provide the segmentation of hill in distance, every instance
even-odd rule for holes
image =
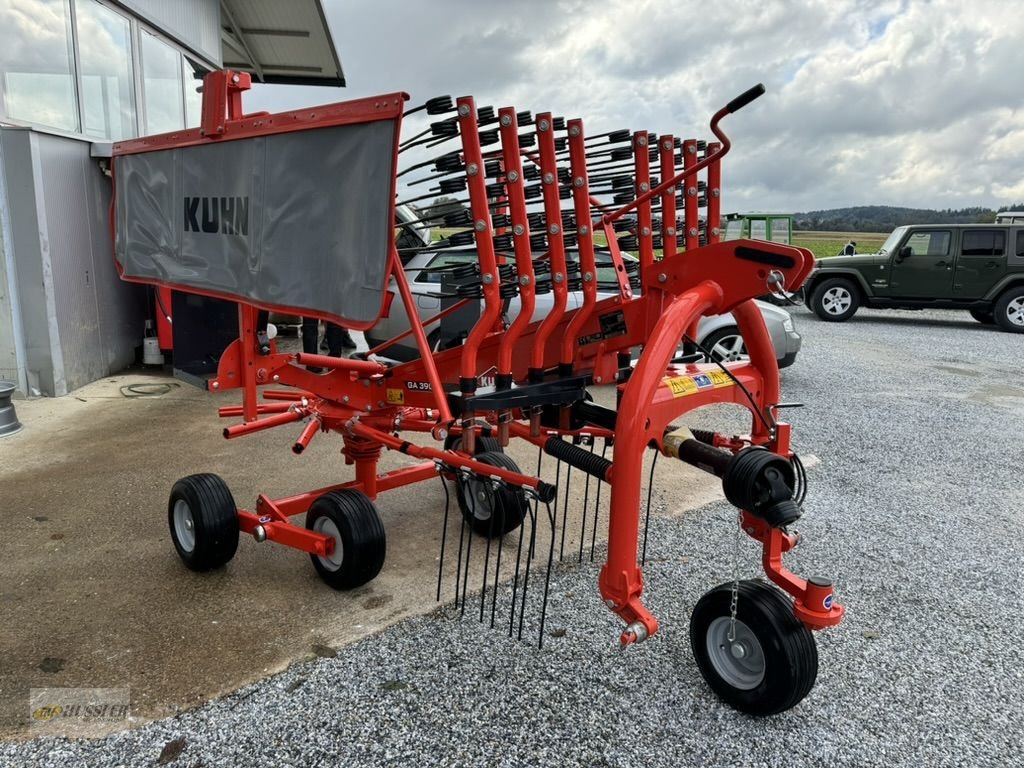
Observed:
[[[980,207],[938,210],[887,206],[858,206],[814,211],[794,214],[794,229],[806,231],[829,231],[886,233],[898,226],[909,224],[969,223],[989,223],[994,221],[997,210]],[[1024,210],[1024,202],[1001,207],[997,211],[1010,210]]]

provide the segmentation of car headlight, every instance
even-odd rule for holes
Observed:
[[[795,326],[791,316],[786,318],[783,322],[783,326],[784,330],[788,333],[795,333]]]

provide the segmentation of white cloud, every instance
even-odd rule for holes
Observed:
[[[724,209],[803,210],[869,203],[945,207],[1007,204],[1024,198],[1024,13],[1003,0],[810,0],[803,2],[724,0],[715,3],[630,0],[484,2],[443,0],[421,3],[324,0],[328,17],[350,86],[344,90],[259,87],[249,108],[283,109],[395,90],[410,91],[414,103],[442,93],[474,94],[480,103],[583,117],[590,132],[623,127],[705,138],[708,117],[715,109],[756,82],[764,81],[769,93],[725,124],[735,148],[724,164]]]

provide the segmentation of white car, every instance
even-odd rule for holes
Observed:
[[[419,251],[403,262],[421,321],[431,318],[442,310],[442,272],[437,268],[460,264],[470,265],[477,262],[477,253],[473,248]],[[711,353],[714,360],[729,361],[745,359],[746,349],[732,314],[703,317],[699,323],[697,342]],[[773,343],[780,368],[793,364],[801,345],[801,336],[796,332],[791,314],[780,308],[757,300]],[[478,314],[473,307],[467,313],[457,312],[445,321],[443,339],[441,321],[435,321],[424,328],[434,348],[444,348],[458,342],[459,336],[468,332]],[[404,304],[397,300],[392,302],[388,317],[381,318],[374,327],[363,333],[371,348],[407,330],[410,326]],[[617,283],[609,252],[600,250],[597,255],[599,299],[611,296]],[[382,356],[403,361],[420,357],[413,337],[408,337],[382,351]],[[553,305],[553,293],[537,295],[533,320],[538,321],[547,316]],[[511,322],[520,312],[520,298],[516,296],[510,300],[506,321]],[[581,306],[583,300],[582,291],[569,291],[568,310]],[[625,260],[635,262],[636,258],[623,254]],[[570,251],[566,256],[578,258],[578,254]],[[397,287],[392,285],[391,290],[397,294]]]

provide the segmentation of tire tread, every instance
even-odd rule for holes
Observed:
[[[211,473],[199,473],[181,478],[173,485],[168,506],[168,520],[175,548],[185,565],[192,570],[201,572],[219,568],[231,560],[236,553],[239,539],[239,526],[236,506],[229,488],[219,475]],[[177,497],[188,502],[196,532],[195,547],[191,553],[186,553],[178,547],[174,531],[173,508]]]
[[[342,538],[344,556],[341,567],[336,571],[331,571],[323,567],[317,555],[310,554],[311,561],[323,581],[336,590],[352,589],[366,584],[378,575],[386,558],[386,535],[382,519],[374,503],[359,491],[345,489],[327,492],[314,501],[306,517],[306,528],[312,530],[315,520],[322,516],[329,516],[338,528]]]
[[[737,691],[717,676],[706,657],[706,626],[697,624],[704,621],[704,612],[711,611],[711,619],[716,615],[727,615],[732,586],[731,582],[720,585],[704,595],[695,606],[690,629],[691,645],[702,674],[714,692],[730,705],[751,715],[762,716],[777,714],[790,709],[806,697],[815,684],[818,668],[818,656],[813,634],[794,616],[792,602],[776,588],[762,581],[740,581],[738,595],[741,606],[748,608],[753,604],[762,621],[758,622],[744,621],[755,631],[766,626],[775,630],[773,640],[777,642],[783,662],[792,668],[790,679],[795,683],[786,690],[764,689],[756,699],[747,691]]]

